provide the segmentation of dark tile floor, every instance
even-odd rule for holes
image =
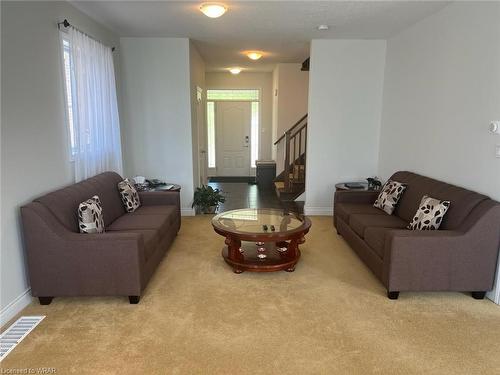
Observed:
[[[303,202],[282,202],[277,198],[276,193],[272,190],[260,190],[257,185],[243,182],[209,182],[209,185],[215,188],[222,190],[226,198],[226,202],[220,205],[218,212],[222,212],[235,209],[244,208],[268,208],[285,209],[302,214],[303,212]]]

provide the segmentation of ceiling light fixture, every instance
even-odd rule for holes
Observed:
[[[317,29],[321,31],[329,30],[329,26],[325,24],[322,24],[318,26]]]
[[[236,68],[230,68],[229,71],[231,74],[236,75],[238,74],[243,70],[240,68],[235,67]]]
[[[200,11],[208,17],[213,18],[217,18],[221,16],[227,11],[227,7],[225,5],[218,3],[204,3],[199,7]]]
[[[262,57],[262,53],[257,51],[251,51],[247,53],[247,57],[251,59],[252,60],[257,60],[261,58]]]

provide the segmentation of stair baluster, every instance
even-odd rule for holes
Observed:
[[[284,133],[274,144],[276,146],[284,139],[284,171],[277,177],[275,181],[283,181],[282,193],[289,198],[300,195],[304,191],[306,166],[305,166],[307,143],[307,114],[293,126]],[[281,199],[281,194],[279,194]]]

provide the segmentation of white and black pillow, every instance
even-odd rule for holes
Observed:
[[[94,234],[95,233],[104,233],[105,230],[103,217],[102,206],[99,197],[96,195],[91,198],[79,204],[78,211],[79,227],[80,233]]]
[[[120,193],[122,201],[124,205],[127,212],[134,212],[140,205],[140,200],[139,195],[133,184],[128,178],[118,183],[118,189]]]
[[[382,189],[374,204],[374,207],[381,209],[391,216],[397,204],[403,193],[406,188],[405,184],[392,180],[388,180]]]
[[[450,201],[443,201],[424,195],[421,201],[416,213],[407,228],[411,230],[435,230],[439,229],[439,227],[450,205]]]

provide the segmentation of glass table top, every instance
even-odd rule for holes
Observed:
[[[289,213],[278,209],[249,209],[241,209],[224,212],[213,218],[212,222],[215,227],[226,231],[243,233],[248,234],[262,234],[283,233],[297,229],[302,226],[304,221],[300,217],[293,213]]]

